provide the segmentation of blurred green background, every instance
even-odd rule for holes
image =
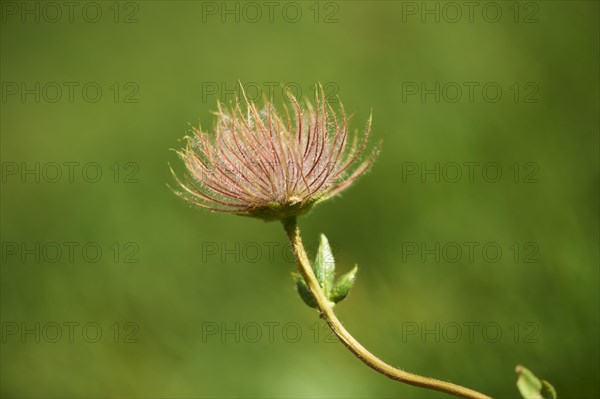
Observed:
[[[387,362],[410,371],[452,381],[498,397],[517,397],[514,368],[520,362],[554,384],[562,398],[596,398],[599,391],[598,201],[599,5],[593,1],[475,2],[471,13],[463,3],[374,1],[265,3],[140,1],[80,3],[70,12],[67,3],[2,2],[1,53],[2,262],[1,267],[1,391],[3,397],[286,398],[439,398],[447,396],[397,383],[370,370],[330,337],[316,313],[305,306],[294,291],[290,273],[294,268],[281,225],[193,209],[170,193],[168,161],[180,172],[181,164],[170,148],[179,148],[190,123],[210,126],[217,99],[230,101],[236,81],[265,89],[272,82],[288,83],[308,95],[314,82],[322,82],[353,114],[352,127],[362,129],[372,107],[374,140],[384,139],[383,151],[372,170],[341,197],[320,206],[299,221],[307,247],[314,248],[320,232],[330,237],[340,272],[358,262],[361,273],[350,297],[337,307],[340,318],[359,341]],[[478,162],[471,179],[465,163]],[[281,89],[274,89],[275,101],[281,101]]]

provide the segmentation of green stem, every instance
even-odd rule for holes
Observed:
[[[283,220],[284,227],[292,246],[296,259],[299,271],[307,285],[313,297],[322,316],[339,339],[352,353],[367,365],[376,371],[392,379],[411,385],[447,393],[458,397],[470,399],[491,399],[491,397],[473,390],[451,383],[410,373],[396,368],[386,363],[374,355],[361,345],[344,327],[336,316],[330,303],[324,294],[315,276],[304,248],[295,216]]]

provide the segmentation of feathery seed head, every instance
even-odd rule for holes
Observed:
[[[314,108],[308,100],[303,110],[297,100],[290,94],[292,109],[284,106],[284,113],[278,113],[272,102],[266,101],[260,110],[255,103],[248,100],[242,89],[243,99],[236,99],[235,103],[226,108],[218,104],[217,118],[212,135],[194,127],[192,136],[186,137],[187,145],[178,154],[184,162],[188,173],[181,180],[174,174],[180,188],[175,193],[195,205],[211,210],[261,218],[265,220],[279,220],[306,213],[316,204],[341,192],[368,169],[377,154],[377,149],[363,162],[358,161],[366,147],[371,127],[370,117],[362,139],[357,132],[350,139],[348,131],[348,118],[340,102],[341,115],[337,116],[325,99],[322,88],[316,91]]]

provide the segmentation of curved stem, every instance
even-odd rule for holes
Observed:
[[[371,353],[356,340],[343,326],[335,314],[330,302],[325,296],[315,276],[305,251],[295,217],[283,220],[284,228],[289,238],[295,255],[299,270],[317,304],[319,310],[331,329],[345,346],[357,357],[367,365],[378,372],[392,379],[411,385],[447,393],[458,397],[470,399],[491,399],[491,397],[473,390],[451,383],[410,373],[396,368],[386,363]]]

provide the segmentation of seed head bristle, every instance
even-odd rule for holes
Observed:
[[[322,86],[315,94],[315,104],[306,101],[306,108],[302,109],[297,99],[289,93],[291,109],[284,105],[282,114],[278,113],[273,103],[264,99],[260,110],[254,102],[249,100],[242,88],[242,98],[236,98],[234,103],[227,106],[218,103],[212,135],[200,128],[193,128],[193,135],[186,137],[186,147],[177,153],[184,162],[187,172],[183,181],[171,170],[180,188],[176,194],[193,204],[211,210],[258,217],[267,220],[276,220],[305,213],[317,203],[338,194],[347,188],[370,167],[378,152],[378,148],[360,164],[359,159],[365,151],[370,134],[372,118],[370,118],[361,140],[357,131],[353,136],[352,145],[348,146],[348,118],[341,102],[339,117],[325,100]]]

